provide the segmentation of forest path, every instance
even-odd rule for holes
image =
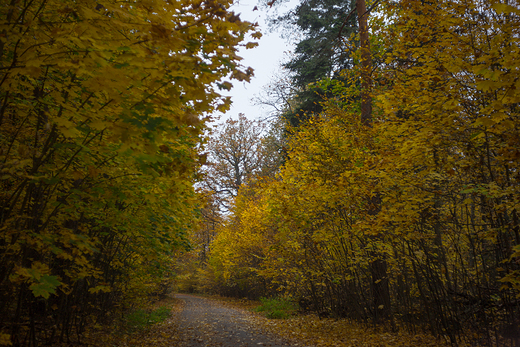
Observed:
[[[285,347],[296,346],[275,336],[261,331],[255,323],[254,318],[251,314],[244,310],[237,309],[224,306],[217,301],[185,294],[176,294],[175,297],[183,301],[183,308],[181,312],[177,313],[176,322],[179,341],[179,347],[249,347],[256,346]]]

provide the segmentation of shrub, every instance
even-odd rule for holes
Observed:
[[[295,313],[298,309],[298,305],[290,299],[286,298],[260,298],[262,305],[258,306],[255,310],[257,312],[264,312],[267,318],[274,319],[284,319],[289,317]]]
[[[141,309],[138,309],[132,312],[125,317],[126,323],[128,330],[132,331],[145,329],[153,324],[159,323],[167,319],[170,315],[171,310],[168,307],[164,306],[154,310],[149,311]]]

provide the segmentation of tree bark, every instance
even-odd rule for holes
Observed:
[[[361,60],[361,120],[364,125],[371,126],[372,120],[372,105],[371,88],[372,82],[371,77],[372,63],[368,27],[368,15],[365,0],[357,0],[356,5],[357,9],[360,38]]]
[[[372,79],[371,80],[372,62],[368,26],[368,15],[365,0],[356,0],[356,6],[357,10],[360,39],[361,61],[361,120],[363,125],[370,127],[372,126],[372,100],[371,93]],[[370,265],[372,280],[373,314],[374,322],[377,323],[389,317],[391,313],[391,304],[387,271],[387,263],[384,255],[374,249],[371,255],[372,260]],[[367,198],[369,207],[368,215],[372,216],[377,215],[380,209],[381,201],[380,195],[377,193],[373,196]],[[375,242],[380,237],[377,235],[372,237],[372,242]]]

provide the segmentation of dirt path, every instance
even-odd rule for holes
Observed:
[[[184,303],[183,309],[178,315],[176,321],[179,343],[179,347],[211,347],[215,346],[222,347],[250,347],[254,346],[289,347],[295,346],[274,336],[263,333],[255,326],[254,319],[247,312],[232,308],[226,307],[216,301],[184,294],[177,294],[176,298],[181,299]]]

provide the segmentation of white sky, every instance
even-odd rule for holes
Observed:
[[[233,87],[231,91],[223,94],[232,97],[233,104],[228,112],[220,117],[219,123],[231,117],[237,119],[239,113],[244,113],[248,119],[257,119],[266,117],[271,109],[259,106],[254,106],[252,100],[254,96],[259,94],[263,87],[269,83],[274,73],[278,71],[285,51],[292,51],[293,46],[280,37],[280,33],[276,32],[269,32],[268,26],[265,21],[268,14],[273,15],[274,9],[266,9],[258,4],[258,0],[240,0],[234,4],[230,9],[236,13],[240,13],[240,18],[253,23],[258,22],[260,30],[264,36],[259,40],[248,40],[244,42],[258,42],[259,46],[247,50],[244,48],[239,51],[239,55],[244,59],[240,62],[245,66],[253,67],[255,76],[252,78],[250,83],[245,83],[237,81],[233,81]],[[296,4],[297,0],[292,0],[290,3]],[[255,6],[258,6],[258,10],[253,11]],[[282,6],[279,5],[284,13]]]

